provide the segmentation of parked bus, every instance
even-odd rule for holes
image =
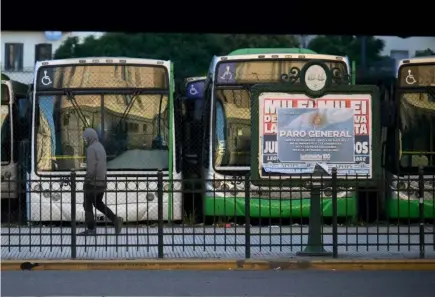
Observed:
[[[163,211],[165,220],[181,220],[182,202],[181,193],[175,191],[182,188],[180,183],[171,183],[175,179],[181,179],[181,172],[176,165],[174,109],[174,87],[173,64],[169,61],[147,59],[104,57],[94,57],[37,62],[35,72],[33,106],[31,156],[28,178],[31,182],[28,196],[27,212],[29,221],[71,221],[70,194],[70,179],[71,169],[75,169],[77,176],[76,217],[77,221],[84,221],[83,196],[82,190],[86,164],[84,143],[82,137],[83,130],[87,127],[94,128],[107,152],[108,179],[113,182],[108,183],[106,193],[107,205],[126,221],[158,220],[157,201],[157,170],[163,170],[164,182]],[[99,211],[96,218],[101,221],[108,221]]]
[[[386,126],[386,140],[383,152],[385,163],[387,190],[386,214],[390,218],[419,219],[418,169],[423,166],[425,181],[425,191],[423,199],[424,213],[424,218],[435,218],[434,190],[435,178],[435,56],[414,58],[401,60],[398,65],[395,87],[392,93],[389,111],[396,111],[392,115],[392,121]]]
[[[22,189],[23,185],[17,185],[22,182],[24,177],[19,177],[21,168],[19,166],[19,162],[21,162],[20,151],[21,142],[28,141],[30,137],[29,131],[29,123],[27,120],[27,111],[29,99],[30,86],[17,81],[12,80],[7,76],[2,73],[1,82],[1,176],[1,199],[17,199],[19,195],[18,189]]]
[[[205,84],[204,140],[201,160],[206,192],[203,200],[205,216],[243,216],[245,208],[244,185],[243,178],[251,169],[251,131],[250,86],[261,83],[278,83],[282,74],[287,72],[293,67],[301,68],[312,59],[323,60],[330,69],[337,68],[343,75],[350,75],[350,65],[347,57],[318,54],[308,49],[292,48],[285,49],[242,49],[234,51],[226,56],[213,58]],[[257,186],[251,184],[251,217],[285,218],[296,217],[309,217],[310,195],[307,191],[294,192],[260,190]],[[349,217],[355,216],[357,211],[357,200],[355,191],[338,192],[338,216]],[[323,192],[323,216],[328,217],[332,216],[332,193],[329,189]]]

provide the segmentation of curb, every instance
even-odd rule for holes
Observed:
[[[1,271],[14,271],[21,270],[20,265],[24,262],[38,263],[40,265],[32,269],[37,271],[46,270],[71,270],[75,271],[88,270],[309,270],[412,270],[435,270],[435,259],[381,260],[254,260],[250,259],[232,260],[175,260],[170,260],[1,260]]]

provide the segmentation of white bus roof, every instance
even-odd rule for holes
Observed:
[[[118,57],[84,57],[82,58],[78,58],[62,59],[42,61],[38,61],[35,66],[35,69],[41,67],[41,66],[54,65],[82,64],[92,63],[95,64],[111,64],[115,63],[124,64],[134,64],[157,65],[162,65],[170,69],[170,60],[166,60],[148,59],[140,58]]]
[[[279,59],[297,59],[316,60],[316,59],[320,60],[341,61],[346,63],[348,70],[350,69],[349,60],[347,57],[343,56],[332,55],[320,54],[308,54],[296,53],[292,54],[286,53],[272,53],[268,54],[250,54],[242,55],[220,56],[214,56],[213,60],[210,66],[209,75],[213,72],[216,68],[217,63],[223,61],[246,60],[256,60]]]
[[[405,64],[426,64],[434,63],[435,65],[435,56],[426,56],[424,57],[417,57],[405,59],[400,60],[398,64],[397,63],[396,73],[396,77],[398,77],[400,67]]]
[[[216,56],[215,58],[220,61],[227,60],[241,60],[248,59],[246,60],[257,59],[287,59],[291,58],[296,59],[298,58],[303,59],[310,59],[331,60],[335,60],[344,61],[346,57],[342,56],[331,55],[319,54],[308,54],[296,53],[292,54],[286,53],[271,53],[269,54],[250,54],[242,55],[220,56]]]

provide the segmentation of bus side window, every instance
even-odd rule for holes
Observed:
[[[228,144],[227,140],[228,136],[231,136],[231,128],[227,127],[226,118],[224,107],[222,103],[219,99],[216,99],[215,120],[215,125],[214,129],[215,133],[215,138],[216,142],[214,142],[214,154],[216,159],[217,165],[228,164],[228,147],[227,149]]]

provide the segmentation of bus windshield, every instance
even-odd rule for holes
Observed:
[[[78,95],[74,97],[78,108],[74,108],[67,96],[39,96],[37,101],[39,108],[39,124],[37,128],[37,170],[42,171],[65,171],[75,167],[84,167],[85,159],[85,149],[82,137],[82,133],[86,126],[94,128],[98,133],[100,141],[104,146],[107,152],[108,170],[155,170],[168,168],[169,156],[167,141],[169,132],[169,120],[168,97],[160,95],[141,95],[134,97],[126,95],[109,95]],[[124,113],[130,102],[131,109],[125,117]],[[86,124],[80,117],[81,113],[84,117]]]
[[[400,100],[401,106],[400,110],[401,120],[400,138],[401,144],[401,153],[400,164],[403,169],[412,169],[415,171],[419,166],[435,168],[435,98],[431,98],[430,93],[402,93]]]
[[[10,119],[9,96],[9,89],[6,84],[2,84],[1,87],[1,159],[2,165],[8,165],[11,159],[11,132]]]
[[[435,65],[433,63],[408,63],[404,64],[399,68],[398,77],[400,108],[400,119],[401,125],[399,135],[401,149],[400,160],[400,165],[403,171],[417,172],[419,166],[423,166],[426,170],[435,169]]]
[[[226,62],[218,64],[216,73],[214,99],[214,136],[213,140],[214,160],[214,165],[216,168],[227,167],[249,167],[251,163],[250,160],[251,138],[251,101],[249,88],[255,84],[262,83],[273,83],[280,82],[281,74],[288,74],[290,69],[294,67],[301,69],[309,60],[293,60],[263,61],[244,61]],[[338,69],[341,74],[348,74],[347,65],[342,61],[325,61],[326,65],[331,69]]]
[[[157,91],[153,93],[152,89],[168,90],[166,77],[167,73],[161,68],[146,66],[125,66],[123,71],[121,66],[78,66],[73,70],[56,70],[39,72],[41,77],[51,75],[44,83],[51,82],[56,90],[68,87],[69,93],[64,95],[52,95],[45,85],[40,89],[45,92],[37,93],[36,100],[37,107],[36,112],[37,121],[36,134],[36,167],[38,171],[68,171],[74,168],[82,168],[86,166],[85,147],[82,137],[82,133],[86,127],[94,128],[98,134],[100,142],[104,145],[107,153],[107,169],[113,171],[129,171],[164,170],[168,169],[169,159],[169,101],[167,93]],[[131,88],[131,91],[127,90],[110,93],[111,88]],[[141,94],[136,88],[147,89],[147,94]],[[61,77],[56,79],[56,73],[63,73]],[[93,91],[87,88],[99,89]]]

